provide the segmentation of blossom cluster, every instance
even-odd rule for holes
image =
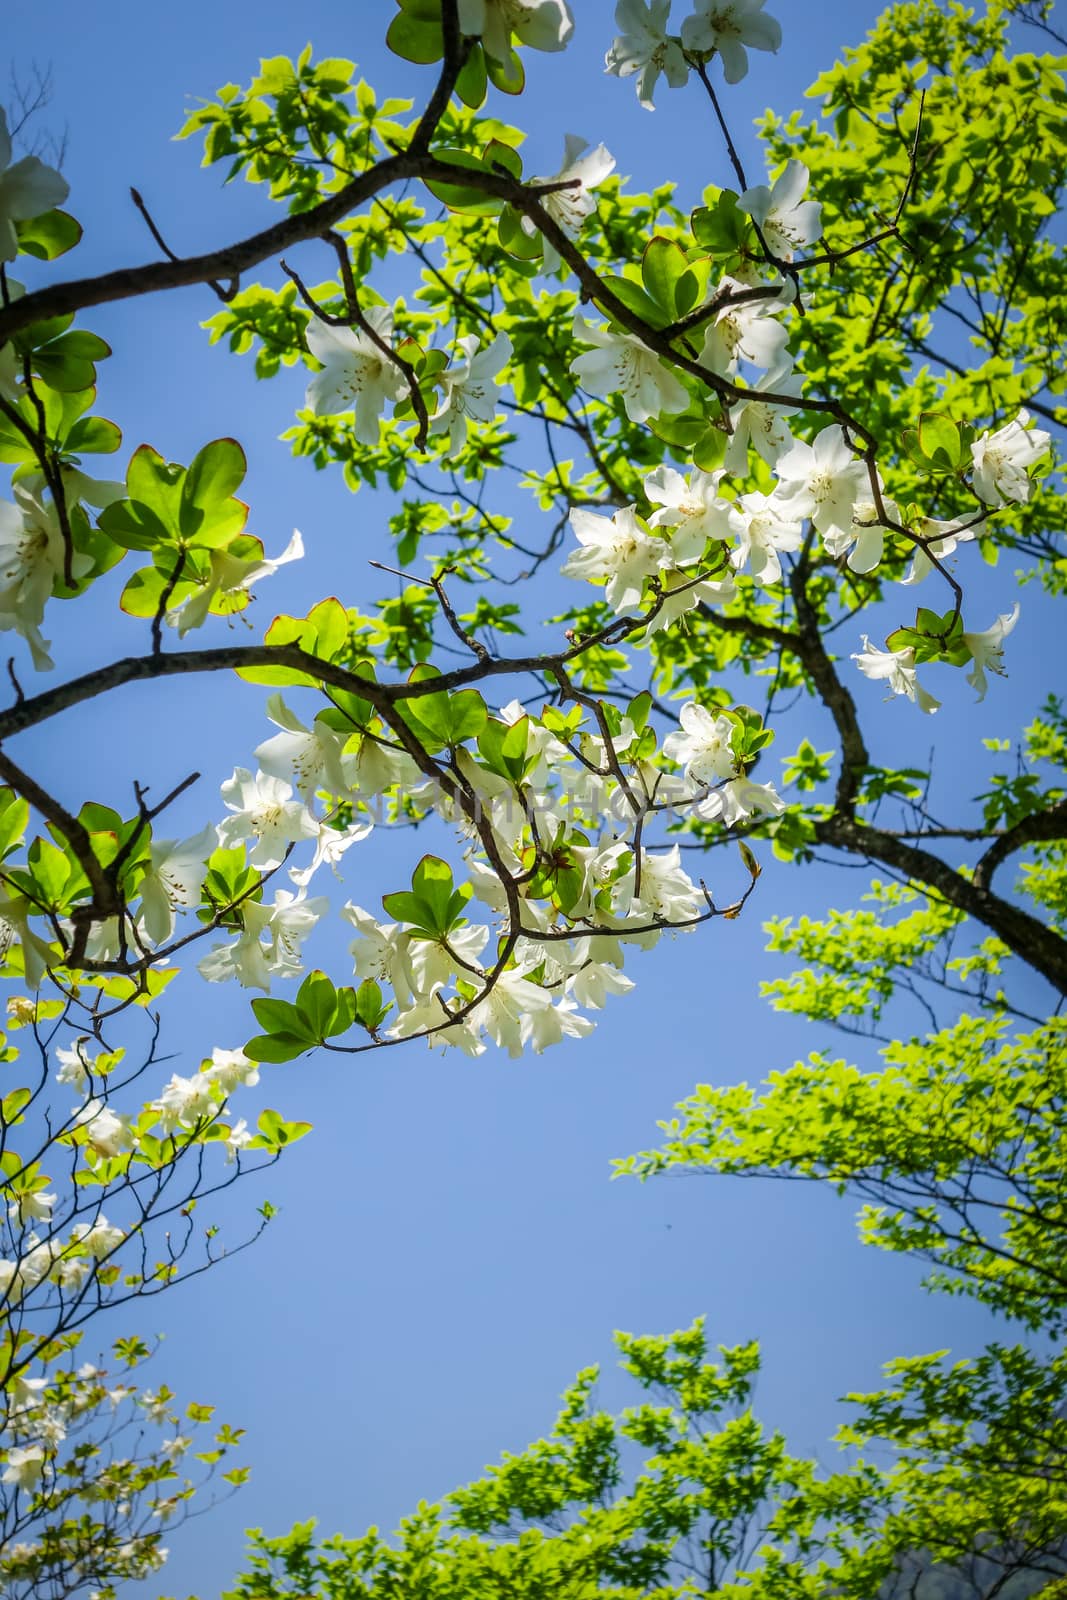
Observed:
[[[687,82],[691,66],[704,64],[716,55],[721,59],[726,80],[730,85],[738,82],[748,73],[748,48],[777,52],[783,39],[779,22],[763,11],[767,0],[697,0],[692,13],[683,20],[678,35],[667,32],[672,0],[618,0],[614,16],[620,32],[606,55],[606,71],[619,77],[636,76],[638,100],[645,109],[654,110],[653,95],[660,76],[665,76],[671,89],[681,87]]]
[[[390,987],[398,1013],[387,1036],[431,1035],[429,1042],[479,1055],[489,1040],[515,1055],[585,1035],[594,1025],[579,1009],[602,1009],[608,994],[622,995],[634,987],[622,970],[627,946],[650,949],[668,928],[688,931],[708,913],[708,898],[682,867],[679,848],[644,849],[635,836],[643,819],[657,811],[687,807],[728,826],[754,813],[777,814],[785,808],[772,789],[745,778],[735,722],[688,705],[682,712],[682,733],[668,736],[662,753],[686,768],[680,777],[638,752],[639,730],[624,716],[616,733],[581,734],[578,747],[527,716],[516,701],[500,712],[511,727],[527,724],[527,762],[523,802],[516,804],[515,788],[459,752],[456,762],[467,792],[478,797],[479,813],[492,832],[494,864],[491,870],[472,843],[467,852],[468,894],[500,916],[513,948],[506,966],[485,956],[496,947],[490,924],[459,917],[452,928],[435,936],[417,927],[380,922],[363,907],[348,902],[342,912],[357,930],[352,948],[356,977]],[[458,821],[456,803],[436,791],[431,801],[446,820]],[[599,833],[573,825],[582,812],[601,823]],[[614,793],[605,815],[605,786]]]
[[[182,1420],[169,1388],[141,1389],[124,1379],[150,1353],[138,1340],[117,1342],[124,1370],[122,1381],[89,1361],[66,1369],[55,1360],[31,1377],[24,1366],[10,1373],[5,1383],[4,1442],[0,1475],[10,1525],[45,1537],[9,1539],[0,1555],[0,1574],[7,1583],[49,1581],[60,1567],[83,1583],[106,1573],[113,1578],[142,1579],[161,1569],[169,1555],[161,1540],[166,1525],[192,1496],[195,1485],[179,1474],[195,1442],[187,1419],[207,1420],[213,1408],[191,1406]],[[83,1514],[43,1530],[33,1519],[38,1512],[81,1500]],[[215,1437],[220,1448],[199,1460],[219,1460],[239,1436],[225,1427]],[[95,1448],[87,1453],[82,1437],[91,1418],[104,1430]],[[146,1439],[146,1425],[163,1433],[158,1440]],[[229,1481],[241,1481],[242,1472],[228,1474]]]

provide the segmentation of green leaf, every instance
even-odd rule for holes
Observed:
[[[29,818],[29,804],[9,788],[0,788],[0,859],[6,858],[22,841]]]
[[[36,217],[14,223],[20,251],[41,260],[51,261],[73,249],[80,241],[83,235],[82,227],[74,217],[58,208]]]
[[[382,902],[388,914],[425,932],[438,936],[444,936],[464,920],[462,912],[473,891],[468,883],[454,889],[452,868],[437,856],[425,855],[414,869],[411,891],[400,891],[384,896]]]
[[[297,1141],[311,1131],[311,1124],[300,1122],[290,1122],[285,1119],[275,1110],[268,1108],[262,1112],[257,1120],[257,1129],[270,1146],[277,1147]]]
[[[482,158],[484,166],[490,170],[502,168],[514,178],[521,180],[523,163],[520,152],[512,146],[494,138],[485,147]]]
[[[510,725],[490,718],[476,740],[479,750],[489,769],[515,783],[521,782],[527,768],[528,718],[524,716],[515,723]]]
[[[301,1038],[307,1043],[315,1042],[317,1035],[300,1009],[292,1003],[272,998],[263,998],[252,1001],[252,1009],[258,1022],[271,1034],[287,1034]]]
[[[182,486],[180,508],[182,530],[189,538],[196,533],[205,519],[216,520],[244,479],[248,465],[243,450],[236,440],[223,438],[211,442],[198,452],[186,472]]]
[[[444,47],[439,7],[434,18],[424,19],[404,10],[394,17],[388,28],[385,41],[389,49],[402,58],[418,64],[431,64],[441,59]]]
[[[10,1126],[21,1120],[21,1114],[32,1098],[30,1088],[20,1087],[9,1092],[0,1102],[0,1124]]]
[[[650,297],[666,315],[668,320],[673,320],[676,315],[675,286],[688,269],[688,261],[685,253],[677,243],[663,236],[658,235],[651,238],[645,248],[642,259],[642,281]]]
[[[331,661],[348,652],[350,631],[348,614],[341,602],[334,597],[329,597],[314,606],[305,619],[283,615],[275,618],[266,632],[264,643],[268,645],[294,645],[324,660]],[[315,685],[318,680],[303,671],[283,666],[239,668],[239,676],[252,683],[272,685]]]
[[[486,98],[488,83],[486,60],[480,41],[474,44],[467,59],[456,81],[456,93],[465,105],[472,109],[477,110],[482,106]]]
[[[156,567],[141,568],[129,578],[120,595],[120,608],[128,615],[144,619],[155,618],[164,595],[170,584],[170,578]],[[190,584],[177,584],[169,597],[168,603],[179,604],[196,585]]]
[[[250,1060],[271,1064],[280,1064],[293,1060],[313,1048],[315,1041],[310,1041],[303,1036],[280,1032],[275,1034],[256,1036],[243,1047]]]
[[[482,157],[461,149],[447,148],[435,151],[436,159],[459,169],[455,182],[430,179],[423,180],[431,193],[451,210],[477,216],[495,216],[501,209],[503,201],[463,184],[460,180],[461,170],[483,172],[487,170]]]
[[[719,192],[713,204],[695,209],[691,216],[691,227],[697,244],[715,258],[733,257],[741,252],[750,228],[749,218],[737,207],[738,193],[727,189]]]
[[[403,708],[417,733],[424,729],[429,733],[433,744],[453,748],[480,734],[488,720],[488,711],[480,694],[473,690],[465,690],[452,695],[441,693],[406,702]]]
[[[113,422],[101,417],[83,417],[76,422],[65,439],[66,449],[72,453],[111,454],[118,450],[122,441],[121,429]]]
[[[515,50],[511,49],[506,59],[502,61],[490,56],[486,57],[487,72],[490,82],[501,92],[511,95],[521,94],[525,85],[525,73],[522,61]]]
[[[940,413],[925,412],[919,417],[917,437],[920,450],[928,462],[940,470],[956,471],[960,463],[962,450],[959,426],[950,418]]]
[[[522,217],[511,205],[505,205],[501,212],[498,224],[498,239],[501,246],[505,251],[523,261],[531,261],[539,259],[543,252],[543,241],[538,231],[528,232],[522,225]]]
[[[378,1029],[391,1008],[391,1002],[385,1002],[378,984],[372,980],[365,980],[354,994],[355,1019],[368,1031],[372,1033]]]
[[[664,311],[639,284],[628,278],[620,276],[604,275],[601,280],[626,307],[630,311],[656,329],[663,327],[673,320],[672,315]],[[612,314],[601,303],[597,302],[608,316]]]
[[[693,446],[692,457],[694,465],[705,471],[711,472],[723,464],[729,436],[721,429],[710,425]]]
[[[320,1040],[328,1035],[337,1010],[337,993],[330,979],[319,969],[310,972],[301,984],[296,997],[296,1005],[313,1036]]]
[[[629,704],[626,714],[632,722],[635,729],[638,733],[642,732],[646,726],[653,705],[652,696],[648,691],[642,691]]]

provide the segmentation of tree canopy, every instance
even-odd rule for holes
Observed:
[[[265,186],[275,221],[192,257],[134,190],[156,260],[64,277],[82,236],[56,165],[11,143],[29,123],[0,121],[0,450],[11,497],[0,501],[0,629],[14,635],[0,730],[0,915],[9,1022],[0,1123],[3,1417],[0,1564],[12,1594],[102,1594],[161,1565],[163,1526],[186,1512],[202,1472],[237,1488],[239,1429],[77,1360],[84,1324],[216,1265],[224,1247],[190,1220],[197,1203],[274,1161],[310,1128],[246,1097],[272,1069],[317,1051],[352,1058],[422,1039],[447,1057],[538,1052],[588,1035],[605,1004],[640,1004],[640,952],[682,933],[721,940],[758,906],[775,952],[803,965],[763,986],[779,1011],[854,1035],[860,1065],[818,1049],[761,1085],[699,1085],[648,1151],[619,1157],[619,1176],[695,1171],[828,1183],[860,1199],[863,1240],[931,1262],[930,1288],[975,1297],[1003,1318],[1010,1335],[962,1361],[943,1352],[893,1362],[881,1392],[856,1396],[838,1471],[792,1455],[752,1412],[753,1344],[710,1355],[702,1323],[668,1337],[618,1335],[624,1367],[650,1397],[618,1418],[596,1408],[589,1370],[568,1393],[553,1435],[405,1523],[398,1540],[258,1536],[239,1596],[307,1595],[879,1594],[924,1562],[966,1577],[987,1600],[1008,1584],[1064,1577],[1064,1017],[1067,988],[1067,716],[1055,692],[986,744],[985,789],[966,795],[938,769],[887,760],[883,693],[925,734],[994,695],[1027,621],[1025,587],[1060,600],[1067,568],[1058,450],[1067,305],[1057,222],[1067,170],[1067,93],[1048,5],[899,3],[810,88],[818,113],[765,116],[760,172],[740,157],[729,89],[783,38],[762,0],[701,0],[671,33],[666,0],[620,0],[606,71],[635,82],[640,117],[665,93],[688,93],[725,179],[683,211],[671,183],[632,193],[608,148],[568,136],[556,174],[525,173],[520,101],[527,71],[548,72],[576,26],[566,0],[399,0],[386,42],[427,74],[421,103],[380,96],[350,60],[274,57],[194,110],[180,131],[227,180]],[[242,493],[248,461],[237,437],[209,438],[185,465],[106,417],[108,344],[88,326],[94,309],[196,284],[216,299],[207,334],[298,395],[286,442],[364,502],[381,490],[394,551],[377,601],[348,568],[303,616],[283,609],[304,536],[268,554]],[[192,771],[159,798],[139,778],[135,734],[122,752],[127,807],[43,784],[22,764],[18,736],[178,675],[200,690],[222,674],[247,684],[248,724],[233,730],[233,771],[189,838],[171,837],[166,813],[200,783]],[[167,1007],[193,980],[254,990],[239,1047],[205,1044],[199,1064],[163,1078]],[[777,916],[764,867],[819,859],[860,867],[868,892],[829,916]],[[52,633],[108,596],[118,603],[101,662],[49,686]],[[391,824],[411,830],[410,867],[377,907],[357,901],[360,857]],[[336,921],[353,959],[306,969],[305,940]],[[284,254],[314,243],[323,277],[309,282]],[[132,1374],[151,1348],[128,1335],[113,1350]],[[145,1445],[144,1422],[174,1434]]]

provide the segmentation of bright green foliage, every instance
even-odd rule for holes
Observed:
[[[865,1200],[859,1230],[864,1241],[934,1261],[936,1285],[970,1294],[1036,1329],[1058,1330],[1067,1325],[1067,1275],[1063,1271],[1062,1242],[1067,1220],[1062,1186],[1067,1152],[1067,1025],[1058,1017],[1026,1033],[1011,1035],[1006,1017],[961,1018],[955,1025],[921,1039],[893,1042],[884,1049],[885,1067],[871,1074],[821,1054],[769,1078],[761,1093],[745,1085],[721,1089],[703,1085],[680,1107],[681,1117],[665,1123],[663,1148],[619,1163],[619,1170],[647,1176],[679,1165],[733,1174],[814,1177]]]
[[[252,587],[300,552],[267,558],[240,499],[246,457],[235,439],[208,442],[186,467],[138,441],[119,484],[87,477],[84,458],[119,451],[116,425],[92,413],[108,345],[69,312],[99,303],[92,283],[20,294],[1,281],[0,460],[12,469],[2,618],[49,667],[43,613],[133,554],[120,604],[144,649],[78,681],[0,711],[0,934],[19,1027],[86,1028],[60,1060],[84,1100],[34,1147],[29,1127],[47,1105],[53,1032],[41,1034],[42,1070],[8,1086],[0,1109],[5,1393],[38,1368],[60,1389],[76,1332],[61,1290],[90,1285],[102,1309],[180,1278],[183,1246],[145,1241],[174,1210],[188,1227],[209,1159],[270,1161],[308,1129],[270,1109],[230,1121],[229,1093],[313,1049],[357,1053],[417,1036],[444,1048],[540,1050],[592,1027],[574,994],[618,992],[623,950],[743,909],[762,872],[750,836],[799,863],[829,851],[877,865],[866,907],[771,923],[772,948],[804,964],[764,989],[779,1010],[880,1038],[884,1064],[874,1072],[817,1054],[764,1086],[698,1089],[658,1150],[620,1164],[645,1175],[673,1166],[823,1180],[861,1196],[864,1239],[930,1260],[934,1285],[969,1294],[1047,1337],[1063,1332],[1063,1027],[1036,982],[1067,994],[1064,717],[1051,701],[1027,731],[1013,771],[999,727],[979,793],[943,822],[932,808],[938,774],[883,763],[865,726],[876,680],[930,712],[920,667],[949,699],[999,673],[1013,610],[983,629],[968,587],[975,553],[1063,593],[1062,505],[1040,422],[1063,424],[1064,266],[1052,229],[1067,177],[1063,61],[1012,47],[1009,5],[893,4],[864,44],[816,82],[817,118],[768,116],[761,129],[768,170],[744,173],[732,150],[689,215],[667,182],[636,196],[614,175],[575,195],[576,219],[525,168],[522,130],[481,111],[490,87],[521,93],[528,6],[400,0],[387,41],[407,61],[441,65],[421,107],[379,96],[350,61],[270,58],[246,87],[228,83],[184,125],[228,179],[261,184],[283,220],[269,237],[321,250],[325,282],[248,283],[263,242],[236,243],[210,271],[172,257],[168,282],[199,272],[223,302],[207,329],[293,393],[290,448],[355,493],[386,487],[401,588],[376,603],[342,592],[273,618],[258,643],[177,653],[163,642],[246,608]],[[398,1544],[262,1540],[242,1595],[765,1594],[872,1598],[917,1550],[951,1562],[970,1550],[1015,1569],[1021,1542],[1054,1565],[1064,1521],[1061,1357],[996,1346],[963,1365],[925,1357],[893,1365],[884,1394],[865,1397],[845,1441],[898,1458],[824,1474],[761,1429],[749,1410],[753,1346],[709,1364],[699,1326],[667,1340],[620,1338],[627,1367],[651,1398],[619,1419],[596,1411],[583,1373],[552,1436],[404,1526]],[[88,799],[60,804],[14,763],[16,734],[121,684],[196,668],[299,694],[299,712],[275,693],[258,775],[238,768],[195,840],[172,841],[140,788],[130,817]],[[146,1099],[129,1076],[101,1029],[159,1001],[187,944],[216,935],[199,970],[261,992],[248,1051],[221,1051]],[[20,1592],[108,1586],[153,1567],[154,1542],[126,1562],[100,1522],[76,1534],[66,1519],[64,1455],[31,1460],[5,1438],[5,1481],[38,1548],[2,1559]],[[356,983],[302,970],[300,946],[327,904],[306,885],[383,819],[454,828],[382,902],[389,924],[350,904]],[[855,490],[842,529],[824,517],[826,483],[770,545],[760,498],[792,479],[769,445],[784,417],[800,445],[840,446]],[[802,160],[823,215],[796,261],[773,258],[741,192]],[[798,368],[757,397],[733,358],[746,308],[762,300]],[[694,850],[740,843],[738,897],[720,906],[668,848],[675,832]],[[96,1463],[71,1492],[124,1506],[171,1479],[157,1450],[131,1480]],[[589,581],[541,630],[518,586],[565,552],[564,580]],[[53,209],[17,228],[19,250],[46,266],[78,243],[81,225]],[[1013,484],[980,457],[1009,426],[1026,461]],[[765,782],[784,718],[786,806]],[[923,1038],[897,1020],[907,997],[923,1007]],[[167,1187],[181,1162],[198,1175],[175,1204]],[[946,1022],[930,989],[964,1000]],[[29,1438],[11,1401],[8,1437]],[[477,353],[496,368],[467,385]],[[222,1429],[205,1467],[234,1442]],[[67,1399],[46,1394],[53,1426]]]
[[[297,1595],[439,1600],[459,1595],[491,1600],[507,1595],[527,1600],[584,1600],[730,1592],[733,1585],[757,1593],[818,1595],[830,1581],[851,1593],[872,1593],[893,1562],[885,1550],[861,1552],[856,1535],[875,1521],[884,1489],[880,1473],[868,1468],[833,1475],[789,1454],[781,1436],[764,1431],[750,1407],[759,1360],[756,1346],[723,1347],[711,1361],[702,1323],[665,1338],[616,1335],[623,1367],[639,1385],[638,1403],[616,1416],[594,1405],[597,1368],[583,1370],[565,1394],[552,1434],[502,1462],[438,1506],[422,1505],[387,1542],[374,1529],[362,1538],[316,1540],[312,1523],[274,1540],[254,1532],[249,1568],[231,1594],[246,1600],[276,1600]],[[847,1532],[834,1523],[844,1512],[855,1522]]]
[[[667,1337],[616,1335],[623,1368],[640,1387],[638,1403],[615,1415],[594,1404],[598,1368],[585,1369],[565,1395],[553,1431],[436,1505],[421,1504],[388,1541],[373,1528],[362,1537],[317,1539],[313,1521],[273,1539],[253,1529],[247,1568],[225,1600],[372,1600],[506,1600],[595,1600],[682,1600],[685,1595],[815,1600],[829,1592],[859,1600],[874,1600],[921,1563],[972,1576],[966,1593],[994,1595],[1003,1580],[1064,1573],[1062,1474],[1067,1423],[1048,1424],[1049,1411],[1063,1400],[1067,1371],[1045,1371],[1019,1350],[998,1350],[976,1362],[947,1366],[936,1357],[893,1363],[887,1374],[896,1385],[883,1394],[863,1397],[860,1416],[841,1430],[840,1444],[878,1447],[870,1462],[854,1458],[836,1471],[790,1454],[781,1435],[765,1431],[751,1408],[760,1355],[755,1344],[721,1348],[711,1361],[703,1321]],[[876,1466],[888,1440],[896,1447],[897,1461]]]

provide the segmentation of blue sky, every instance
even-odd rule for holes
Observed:
[[[915,1267],[857,1247],[849,1206],[822,1192],[685,1177],[644,1186],[609,1182],[609,1159],[654,1142],[656,1121],[698,1081],[758,1078],[816,1047],[865,1059],[848,1040],[774,1016],[758,997],[758,980],[785,968],[762,954],[762,917],[818,912],[859,892],[861,874],[780,867],[765,852],[767,871],[750,916],[663,944],[633,966],[639,989],[604,1013],[591,1040],[527,1060],[443,1058],[420,1045],[351,1060],[317,1059],[265,1070],[257,1098],[317,1127],[260,1186],[251,1181],[220,1213],[236,1232],[264,1193],[282,1208],[265,1241],[214,1274],[158,1303],[144,1326],[168,1333],[155,1375],[247,1428],[252,1483],[216,1513],[175,1534],[162,1591],[214,1596],[237,1572],[246,1524],[277,1532],[314,1513],[329,1531],[391,1525],[418,1500],[443,1493],[548,1426],[557,1394],[580,1366],[602,1359],[609,1403],[625,1392],[610,1373],[612,1328],[666,1332],[705,1311],[714,1339],[761,1338],[767,1360],[758,1395],[764,1419],[787,1430],[793,1449],[829,1456],[838,1394],[876,1384],[885,1358],[946,1346],[973,1349],[988,1324],[966,1304],[922,1296]],[[199,170],[195,144],[170,142],[188,107],[227,80],[248,82],[261,55],[296,54],[309,38],[317,54],[352,56],[381,94],[425,95],[433,75],[390,56],[382,43],[393,0],[310,0],[298,10],[277,0],[163,7],[113,0],[87,23],[83,4],[59,0],[6,19],[3,44],[15,67],[51,66],[55,84],[47,122],[70,131],[66,172],[87,237],[72,265],[87,273],[154,255],[127,191],[138,187],[176,251],[193,252],[252,230],[266,216],[266,196]],[[260,628],[279,607],[298,613],[329,591],[365,608],[384,590],[364,559],[380,552],[388,507],[291,457],[277,438],[303,397],[298,371],[257,386],[250,365],[211,348],[197,325],[217,308],[206,290],[190,290],[87,316],[117,351],[101,372],[100,410],[122,424],[128,449],[145,440],[181,462],[212,436],[236,434],[249,456],[250,526],[276,554],[299,525],[310,552],[256,607]],[[202,683],[126,689],[121,699],[24,738],[19,759],[67,800],[124,801],[132,776],[165,789],[196,767],[205,779],[175,810],[175,828],[192,831],[218,812],[217,785],[267,734],[257,690]],[[638,109],[632,87],[602,75],[612,10],[603,0],[579,0],[576,38],[563,58],[528,57],[529,93],[499,113],[529,130],[527,171],[554,171],[566,131],[606,142],[638,186],[675,178],[687,203],[709,182],[729,182],[725,158],[698,98],[666,94],[652,117]],[[1009,733],[1051,686],[1020,629],[1010,685],[996,684],[981,713],[958,676],[936,727],[904,703],[870,707],[885,757],[922,766],[934,741],[947,795],[979,774],[980,736]],[[832,0],[803,21],[782,16],[787,40],[779,57],[754,56],[750,77],[728,94],[728,115],[758,178],[750,122],[768,105],[790,109],[839,44],[856,41],[879,9],[865,0]],[[166,1046],[188,1061],[248,1037],[246,995],[195,984],[167,1023]],[[97,605],[58,612],[58,671],[71,674],[135,646],[130,624],[115,618],[113,585]],[[421,844],[377,833],[344,891],[369,907],[406,879]],[[312,282],[329,271],[321,247],[293,255]],[[1005,593],[984,571],[973,576],[990,616]],[[314,949],[339,979],[346,967],[340,938]]]

